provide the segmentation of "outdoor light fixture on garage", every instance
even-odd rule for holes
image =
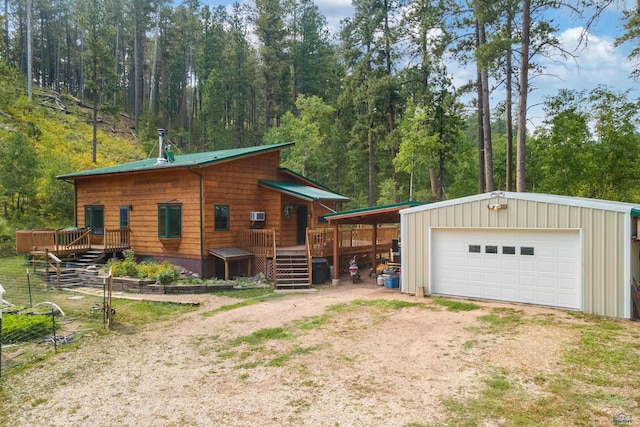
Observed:
[[[491,210],[498,210],[505,209],[509,206],[507,204],[493,203],[489,203],[487,207]]]
[[[498,210],[505,209],[509,206],[505,203],[489,203],[487,207],[491,210]],[[500,197],[504,198],[505,197],[505,193],[501,191],[495,191],[490,194],[491,199],[492,198],[496,198]]]

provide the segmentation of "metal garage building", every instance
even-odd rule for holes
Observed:
[[[532,193],[492,192],[401,210],[402,293],[436,294],[533,304],[579,310],[587,313],[623,318],[633,318],[632,283],[640,277],[640,246],[637,235],[640,206],[626,203]]]

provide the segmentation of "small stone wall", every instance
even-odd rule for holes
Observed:
[[[210,293],[227,290],[231,290],[235,287],[232,283],[212,284],[175,285],[164,285],[158,284],[154,279],[137,279],[125,277],[114,277],[112,284],[113,291],[122,292],[140,293],[145,294],[197,294]]]

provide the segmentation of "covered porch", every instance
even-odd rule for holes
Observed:
[[[249,230],[241,230],[236,235],[235,246],[242,251],[253,255],[251,263],[252,268],[251,275],[262,271],[269,277],[278,278],[278,271],[277,254],[286,252],[290,255],[296,253],[305,258],[308,272],[313,271],[313,259],[325,258],[331,261],[334,266],[334,276],[340,268],[346,269],[349,259],[354,256],[358,256],[360,262],[369,264],[374,261],[369,259],[374,250],[377,255],[382,256],[389,254],[394,241],[399,235],[399,228],[397,224],[375,226],[366,224],[357,226],[349,225],[339,228],[336,239],[336,232],[333,227],[307,228],[305,244],[294,246],[276,244],[276,229]],[[304,281],[310,286],[313,279],[309,272]]]
[[[370,259],[369,264],[373,271],[379,263],[393,263],[392,250],[396,250],[393,246],[398,243],[400,218],[399,210],[424,204],[424,202],[409,201],[400,203],[333,213],[325,216],[329,224],[333,225],[333,253],[337,253],[338,257],[333,257],[333,280],[338,282],[340,269],[352,255],[368,254]],[[345,244],[343,230],[359,230],[363,228],[369,230],[367,234],[359,236],[358,244],[350,246]],[[389,254],[388,258],[378,256],[381,254]],[[399,264],[394,267],[400,268]]]

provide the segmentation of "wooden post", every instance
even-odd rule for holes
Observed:
[[[57,260],[56,263],[56,281],[57,287],[59,290],[61,286],[60,282],[61,274],[61,264],[60,260]]]
[[[340,256],[339,251],[339,224],[335,222],[334,227],[333,252],[333,263],[334,267],[333,272],[333,284],[337,284],[339,281],[339,267],[340,269],[339,260]]]
[[[376,272],[377,262],[377,224],[373,223],[375,224],[372,224],[373,229],[372,230],[372,267],[370,275],[370,277],[374,276],[372,272]]]

